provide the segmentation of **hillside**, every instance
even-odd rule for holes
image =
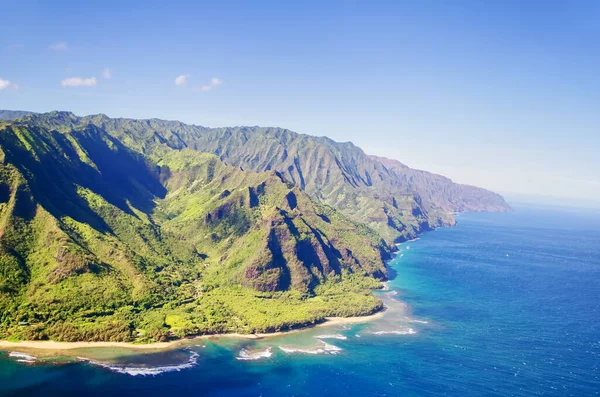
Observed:
[[[286,129],[255,127],[207,128],[174,121],[119,119],[112,119],[104,115],[79,117],[67,112],[54,112],[45,114],[33,114],[24,118],[51,129],[67,129],[80,127],[92,123],[136,150],[156,158],[167,148],[180,150],[186,148],[212,153],[228,164],[259,172],[276,170],[316,200],[333,207],[355,221],[365,224],[380,234],[389,244],[415,237],[418,233],[432,228],[455,224],[452,213],[464,211],[506,211],[510,209],[501,196],[487,190],[453,183],[450,179],[426,172],[412,169],[399,162],[368,155],[350,142],[340,143],[325,137],[316,137],[295,133]]]
[[[446,212],[477,212],[481,211],[500,212],[510,211],[509,207],[500,195],[478,187],[455,183],[446,177],[420,170],[413,169],[396,160],[373,156],[369,156],[384,165],[387,169],[395,173],[401,184],[405,185],[407,189],[418,194],[427,208],[436,208]]]
[[[35,113],[27,111],[11,110],[4,110],[0,109],[0,120],[12,120],[25,116],[30,115]]]
[[[319,322],[327,316],[351,316],[371,313],[381,308],[381,302],[369,293],[387,277],[384,263],[393,250],[393,243],[434,227],[454,224],[453,211],[509,210],[502,197],[483,189],[455,184],[445,177],[412,169],[396,161],[369,156],[353,144],[299,134],[284,129],[252,127],[206,128],[173,121],[112,119],[104,115],[78,117],[68,112],[34,113],[5,111],[0,129],[0,338],[72,340],[150,341],[195,334],[234,332],[250,333],[281,330]]]
[[[223,164],[215,155],[188,150],[166,150],[159,163],[128,148],[122,142],[94,125],[62,132],[52,131],[31,123],[6,124],[0,130],[0,338],[72,340],[163,340],[169,336],[205,333],[274,331],[321,321],[325,316],[366,314],[377,310],[382,304],[368,293],[387,274],[382,260],[389,257],[390,248],[373,231],[346,218],[332,208],[312,201],[309,196],[275,172],[254,173]]]

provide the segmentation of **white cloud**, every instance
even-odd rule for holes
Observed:
[[[202,91],[209,91],[215,88],[223,83],[224,82],[220,79],[215,77],[213,77],[210,82],[209,84],[200,86],[199,89]]]
[[[174,82],[176,86],[182,86],[186,84],[187,82],[187,78],[190,76],[186,74],[182,74],[182,75],[177,76]]]
[[[3,90],[7,88],[11,85],[11,82],[7,80],[2,80],[4,79],[0,78],[0,90]]]
[[[69,86],[73,87],[77,87],[86,86],[84,87],[96,86],[97,82],[97,81],[96,77],[85,78],[77,77],[72,77],[61,81],[61,85],[64,87],[68,87]]]
[[[109,68],[105,68],[102,73],[103,78],[108,79],[110,79],[112,77],[112,73],[110,69]]]
[[[11,89],[16,90],[19,88],[19,85],[8,80],[4,80],[4,79],[0,77],[0,91],[7,89]]]
[[[68,50],[68,46],[66,42],[56,42],[58,43],[51,44],[49,48],[52,50],[57,51],[64,51]]]

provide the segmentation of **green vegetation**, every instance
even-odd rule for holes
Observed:
[[[509,209],[500,196],[482,189],[455,184],[446,178],[409,168],[398,162],[369,156],[352,144],[298,134],[279,128],[242,127],[213,129],[160,120],[111,119],[103,115],[77,117],[65,111],[42,114],[0,111],[0,120],[22,117],[16,121],[0,121],[0,339],[49,339],[67,341],[91,340],[151,342],[189,335],[230,332],[250,333],[285,330],[322,321],[325,317],[366,315],[381,309],[381,302],[369,293],[387,276],[384,262],[390,255],[393,243],[433,227],[453,224],[452,211]]]
[[[165,152],[187,148],[216,155],[227,164],[259,172],[275,170],[308,194],[315,201],[329,205],[349,218],[374,230],[390,244],[415,237],[420,232],[436,227],[455,225],[452,213],[466,211],[506,211],[511,209],[500,195],[480,188],[453,183],[449,178],[423,171],[412,169],[397,161],[368,155],[350,142],[340,143],[325,137],[317,137],[295,133],[286,129],[256,127],[208,128],[184,124],[179,121],[119,119],[112,119],[104,115],[79,117],[67,112],[53,112],[44,114],[31,114],[22,119],[48,128],[66,131],[91,124],[97,126],[129,147],[159,161]]]
[[[381,302],[369,294],[386,275],[383,260],[389,256],[390,248],[374,231],[351,220],[327,206],[313,202],[308,195],[274,172],[256,173],[225,165],[215,155],[189,150],[165,150],[158,161],[133,150],[95,125],[60,132],[29,124],[9,123],[0,129],[0,338],[148,342],[189,335],[228,332],[248,333],[278,331],[316,323],[328,316],[351,316],[368,314],[381,309]]]

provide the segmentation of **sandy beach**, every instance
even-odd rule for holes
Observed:
[[[173,348],[187,341],[200,339],[227,338],[259,339],[278,336],[295,332],[299,332],[310,328],[317,327],[330,326],[368,322],[379,318],[384,315],[385,310],[368,316],[354,317],[332,317],[326,318],[324,322],[312,326],[286,331],[270,333],[248,334],[224,334],[204,335],[165,342],[160,342],[145,344],[138,344],[123,342],[66,342],[44,341],[22,341],[16,342],[0,340],[0,350],[17,349],[54,350],[56,351],[89,348],[124,348],[138,350],[159,350]]]

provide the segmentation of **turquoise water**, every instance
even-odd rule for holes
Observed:
[[[322,327],[282,337],[254,342],[234,340],[200,341],[175,352],[129,356],[119,362],[58,364],[27,364],[0,352],[0,395],[127,395],[162,396],[168,393],[185,393],[190,395],[223,396],[422,396],[435,395],[458,396],[592,396],[600,393],[600,215],[573,211],[523,209],[511,214],[461,214],[457,228],[439,230],[425,234],[417,241],[401,244],[399,254],[390,264],[390,291],[379,293],[390,308],[380,320],[367,324]]]

